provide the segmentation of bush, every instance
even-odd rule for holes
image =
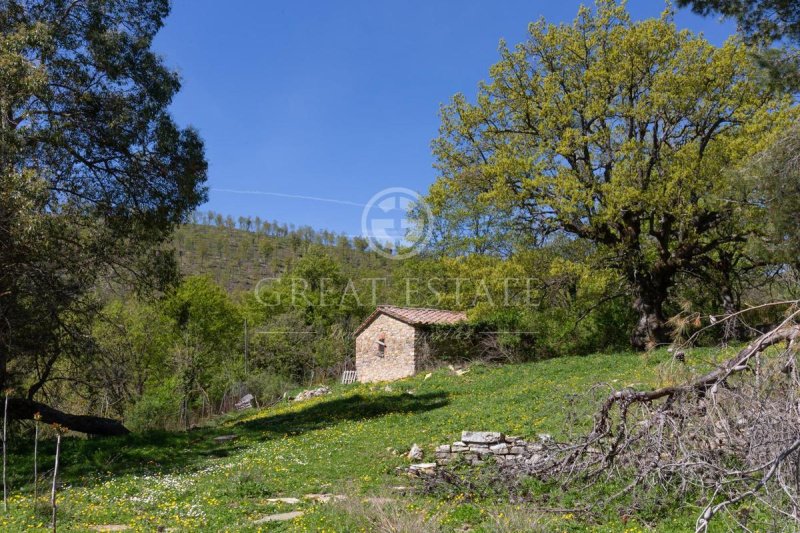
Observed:
[[[138,401],[126,410],[125,421],[127,427],[133,431],[142,431],[156,429],[168,430],[177,428],[180,424],[181,398],[178,387],[177,378],[173,377],[162,383],[145,388],[145,392]]]
[[[256,399],[259,405],[267,404],[279,398],[288,390],[296,385],[285,377],[266,371],[262,370],[249,375],[245,381],[247,389]]]

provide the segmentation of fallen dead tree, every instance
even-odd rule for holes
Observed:
[[[613,502],[619,513],[633,515],[648,502],[666,506],[686,502],[697,506],[696,532],[705,532],[712,518],[723,513],[739,528],[796,529],[800,526],[800,383],[796,358],[800,349],[800,311],[795,304],[785,320],[709,372],[680,384],[644,391],[628,388],[611,392],[602,400],[589,432],[564,442],[550,442],[531,459],[500,464],[498,468],[507,484],[528,475],[568,488],[588,489],[605,481],[624,484],[617,492],[588,501],[571,512],[598,513]],[[444,469],[437,479],[428,481],[429,487],[439,483],[458,483],[461,478]],[[752,500],[765,512],[757,517],[745,503]],[[767,515],[772,523],[757,523]]]

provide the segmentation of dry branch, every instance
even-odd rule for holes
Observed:
[[[777,327],[756,339],[729,359],[708,372],[682,384],[643,391],[626,389],[604,394],[595,413],[591,431],[564,442],[552,442],[526,462],[502,463],[499,467],[507,486],[516,487],[514,480],[532,476],[589,494],[594,486],[605,481],[623,482],[624,488],[613,494],[588,498],[573,511],[592,515],[608,507],[612,501],[621,514],[635,515],[644,505],[674,506],[679,502],[694,501],[698,508],[696,532],[705,532],[711,519],[724,512],[737,528],[775,530],[776,523],[756,523],[745,502],[752,499],[771,516],[770,520],[784,520],[789,531],[800,527],[800,369],[794,360],[800,344],[800,310],[794,301],[793,312]],[[442,474],[441,483],[458,482]],[[787,349],[766,351],[785,343]],[[530,497],[520,494],[512,494],[513,498]]]

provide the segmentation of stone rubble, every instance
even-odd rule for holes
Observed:
[[[302,401],[310,399],[316,397],[328,394],[331,392],[329,387],[324,386],[320,386],[320,387],[303,391],[297,395],[294,399],[294,401]]]
[[[433,474],[438,466],[437,463],[419,463],[417,464],[411,464],[407,471],[410,475],[420,477],[427,476]]]
[[[540,442],[531,442],[515,436],[507,436],[499,432],[489,432],[463,431],[460,440],[448,445],[437,446],[435,454],[437,465],[444,465],[457,460],[461,460],[473,465],[478,465],[490,458],[500,464],[521,463],[534,464],[543,459],[544,444],[551,440],[550,435],[539,435]]]

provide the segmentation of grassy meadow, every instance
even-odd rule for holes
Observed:
[[[131,531],[154,531],[161,525],[168,531],[340,531],[405,530],[448,531],[610,531],[685,530],[692,526],[698,509],[692,504],[678,505],[668,514],[644,511],[641,517],[616,516],[612,511],[592,520],[567,512],[555,512],[527,503],[510,503],[501,493],[473,499],[460,494],[439,495],[403,493],[391,487],[411,486],[415,483],[394,470],[410,463],[402,454],[417,442],[430,460],[436,445],[458,440],[461,430],[493,430],[532,438],[543,432],[562,439],[589,426],[591,412],[610,387],[649,387],[680,378],[681,373],[705,369],[721,352],[697,350],[690,354],[687,367],[676,367],[665,350],[647,354],[621,353],[562,358],[517,365],[491,366],[476,365],[460,377],[447,368],[389,384],[335,386],[331,394],[302,402],[288,403],[220,418],[211,426],[180,433],[153,433],[101,439],[64,438],[58,501],[60,531],[91,531],[106,526],[128,526]],[[32,474],[32,442],[11,441],[9,513],[0,516],[0,531],[43,531],[49,528],[49,482],[39,481],[39,506],[34,508]],[[575,495],[554,487],[532,487],[532,491],[547,491],[553,508],[568,508]],[[49,440],[40,444],[40,473],[52,468],[54,444]],[[281,522],[257,522],[267,515],[301,510],[303,515]],[[345,495],[346,499],[323,502],[303,498],[318,493]],[[268,502],[277,497],[299,498],[299,503]],[[219,442],[212,440],[219,435],[237,435],[235,440]]]

